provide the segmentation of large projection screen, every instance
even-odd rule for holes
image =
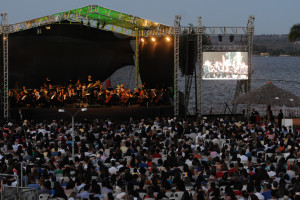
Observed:
[[[207,80],[247,80],[248,78],[248,53],[246,52],[203,52],[203,62],[202,71],[203,69],[202,75],[202,79]]]

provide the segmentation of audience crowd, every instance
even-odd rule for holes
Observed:
[[[75,123],[75,159],[72,158],[72,134],[71,123],[63,120],[49,122],[23,121],[10,121],[2,125],[0,129],[0,173],[23,176],[21,181],[27,186],[37,189],[39,195],[72,200],[77,199],[89,199],[93,200],[106,199],[165,199],[202,200],[206,199],[245,200],[291,199],[300,200],[300,183],[299,179],[300,167],[299,130],[294,130],[289,127],[279,127],[277,123],[257,118],[243,122],[228,118],[211,120],[200,118],[196,119],[170,118],[158,118],[152,119],[130,119],[124,122],[108,120],[81,121]],[[15,180],[9,177],[1,178],[4,186],[16,186]]]

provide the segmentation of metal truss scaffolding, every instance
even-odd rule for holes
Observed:
[[[234,98],[235,98],[241,95],[243,92],[246,93],[250,91],[251,91],[252,74],[253,72],[252,66],[253,48],[254,27],[254,16],[249,16],[248,20],[247,29],[246,36],[247,34],[247,43],[248,61],[248,80],[241,80],[237,81],[237,83]],[[233,107],[233,113],[236,113],[238,104],[235,104]]]
[[[255,17],[253,16],[249,16],[247,29],[248,41],[248,74],[248,79],[247,92],[251,91],[251,80],[253,71],[252,66],[253,49],[253,45],[254,29],[254,21]]]
[[[180,23],[181,17],[180,15],[176,15],[175,17],[174,24],[175,33],[174,34],[174,116],[178,116],[179,114],[179,88],[178,86],[179,82],[178,78],[179,64],[179,37],[181,32],[180,29]]]
[[[136,44],[135,59],[135,64],[136,68],[135,79],[135,88],[139,88],[139,55],[140,39],[138,32],[136,35]]]
[[[201,17],[198,17],[198,24],[192,31],[190,26],[185,27],[181,26],[181,33],[185,33],[196,32],[197,36],[197,76],[196,107],[196,114],[200,115],[204,113],[202,113],[202,101],[201,99],[202,79],[203,52],[218,52],[231,51],[235,52],[239,51],[244,52],[248,52],[248,80],[241,80],[237,81],[236,89],[235,93],[235,97],[239,96],[243,91],[248,93],[251,89],[252,67],[253,46],[254,26],[254,16],[249,16],[248,23],[247,27],[207,27],[203,26],[201,21]],[[218,41],[218,36],[224,38],[228,40]],[[234,42],[229,40],[230,36],[235,38]],[[234,107],[232,112],[236,112],[236,107]],[[206,43],[204,43],[204,37],[207,39]]]
[[[202,42],[203,33],[202,18],[200,17],[198,17],[197,35],[197,69],[195,70],[197,74],[196,75],[197,86],[196,97],[197,97],[196,108],[196,114],[201,114],[202,112],[202,103],[201,99],[202,81],[202,53],[203,55]]]
[[[10,25],[9,28],[10,33],[12,33],[51,24],[60,22],[66,20],[71,22],[80,22],[86,25],[103,30],[110,31],[134,37],[138,34],[145,37],[148,36],[162,36],[174,33],[173,32],[173,27],[137,17],[137,16],[130,15],[96,5],[90,5],[85,7],[75,9],[46,16]],[[136,29],[137,27],[139,31],[137,33]]]
[[[3,113],[4,119],[8,119],[9,115],[9,110],[8,91],[8,36],[9,32],[8,25],[7,17],[7,13],[1,13],[1,18],[2,18],[1,22],[2,26],[1,30],[3,43],[3,73],[2,77],[3,85]]]

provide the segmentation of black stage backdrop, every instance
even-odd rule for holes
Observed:
[[[158,37],[154,43],[150,38],[144,38],[144,42],[141,42],[140,47],[140,74],[142,83],[145,83],[145,88],[165,88],[170,87],[174,85],[174,45],[173,38],[169,37],[171,41],[167,41],[165,37]]]
[[[118,69],[124,66],[134,64],[133,56],[134,52],[131,47],[130,43],[131,37],[123,38],[116,37],[114,33],[84,26],[77,24],[62,23],[64,24],[53,24],[49,30],[44,27],[40,27],[42,33],[37,35],[37,28],[15,33],[9,35],[9,87],[14,88],[17,82],[19,86],[25,85],[29,88],[39,88],[47,76],[55,84],[65,84],[72,80],[73,82],[77,80],[86,81],[88,75],[92,75],[94,81],[99,80],[103,81]]]
[[[37,28],[15,33],[9,35],[9,88],[16,88],[17,84],[20,89],[24,85],[28,88],[39,88],[44,82],[46,77],[50,78],[54,85],[59,84],[68,84],[70,80],[74,82],[78,79],[85,83],[88,75],[92,75],[94,81],[98,80],[103,81],[113,74],[118,69],[128,65],[134,65],[134,52],[130,44],[131,37],[117,36],[114,33],[76,24],[72,24],[65,22],[60,24],[51,24],[51,29],[47,30],[45,26],[39,28],[42,32],[37,35]],[[173,86],[173,65],[174,61],[173,44],[173,39],[169,43],[163,38],[157,38],[155,43],[151,42],[150,38],[145,38],[145,42],[141,43],[140,54],[140,72],[141,80],[147,88],[159,88]],[[1,58],[2,56],[2,40],[0,40],[1,44]],[[0,59],[1,64],[2,66],[2,59]]]

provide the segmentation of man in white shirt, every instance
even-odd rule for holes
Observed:
[[[125,189],[122,185],[121,191],[122,192],[116,195],[116,199],[125,199],[126,196]]]
[[[256,186],[256,193],[254,193],[258,198],[260,200],[264,200],[264,196],[260,193],[261,191],[261,187],[260,186]]]
[[[270,178],[277,176],[276,175],[275,168],[272,164],[270,167],[270,171],[267,172]]]
[[[114,166],[116,165],[115,161],[112,161],[111,163],[111,167],[109,168],[109,172],[111,175],[117,172],[119,170]]]
[[[79,193],[81,189],[85,187],[83,186],[87,185],[85,184],[85,180],[83,179],[82,178],[81,183],[78,187],[77,185],[77,190]]]

